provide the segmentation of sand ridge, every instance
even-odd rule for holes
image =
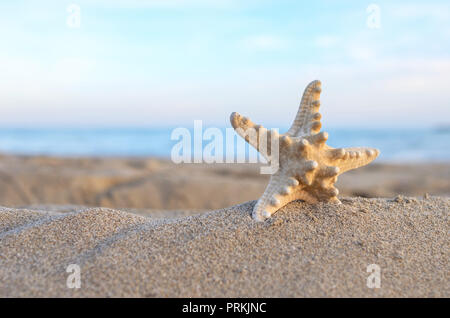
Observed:
[[[450,199],[434,197],[423,199],[399,197],[394,199],[343,198],[343,205],[320,204],[312,205],[302,202],[291,203],[265,222],[256,224],[250,216],[254,202],[192,216],[170,219],[156,219],[105,208],[86,208],[63,213],[0,208],[0,219],[4,225],[0,233],[0,296],[111,297],[291,297],[317,296],[358,297],[450,296],[448,280],[448,240]],[[81,269],[81,289],[69,289],[66,285],[68,264],[78,264]],[[369,264],[378,264],[382,272],[380,289],[369,289],[366,284],[368,274],[366,270]]]

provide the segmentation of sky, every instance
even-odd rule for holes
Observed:
[[[194,120],[203,120],[206,125],[229,126],[229,113],[236,111],[267,127],[288,126],[294,119],[303,90],[309,82],[318,79],[322,81],[321,111],[324,125],[332,127],[426,127],[450,123],[450,5],[448,1],[364,1],[210,0],[138,0],[12,1],[0,0],[0,124],[4,127],[123,127],[192,126]]]

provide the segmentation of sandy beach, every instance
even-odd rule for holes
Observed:
[[[395,200],[343,198],[343,205],[294,203],[282,209],[271,219],[263,223],[256,223],[249,217],[253,202],[198,215],[175,219],[154,219],[116,210],[101,208],[76,209],[64,213],[1,208],[0,258],[0,296],[55,297],[306,297],[450,297],[448,278],[448,215],[450,199],[432,197],[427,199],[401,198]],[[69,264],[78,264],[81,269],[81,289],[66,288],[66,269]],[[366,286],[368,264],[377,264],[381,270],[381,288],[373,289]]]
[[[260,174],[259,165],[253,164],[174,164],[167,160],[158,159],[120,158],[66,158],[11,156],[0,156],[0,205],[11,207],[23,207],[49,205],[74,205],[128,209],[144,213],[158,213],[162,210],[175,210],[179,214],[218,209],[228,207],[258,198],[263,192],[270,176]],[[380,164],[375,162],[369,165],[346,173],[339,177],[337,185],[341,196],[382,197],[390,198],[398,195],[415,196],[422,196],[426,193],[437,196],[450,196],[450,164]]]
[[[225,297],[449,297],[448,269],[449,253],[448,243],[450,200],[450,165],[398,165],[374,164],[343,175],[338,184],[343,205],[321,204],[313,205],[298,201],[283,208],[272,218],[260,224],[252,220],[250,214],[255,201],[264,189],[267,176],[260,175],[256,165],[175,165],[167,161],[155,159],[66,159],[58,158],[1,156],[0,161],[0,202],[4,207],[0,211],[0,296],[5,297]],[[71,289],[66,287],[67,267],[76,263],[81,269],[81,289]],[[367,288],[367,267],[372,263],[381,268],[381,288]]]

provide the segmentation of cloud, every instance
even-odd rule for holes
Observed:
[[[323,35],[315,38],[314,42],[316,46],[323,48],[329,48],[335,46],[339,41],[340,40],[339,37],[330,35]]]
[[[429,18],[434,20],[438,20],[447,21],[450,19],[450,5],[446,4],[398,4],[392,7],[388,7],[386,11],[396,17],[401,18],[413,19],[424,18]]]
[[[244,38],[242,42],[244,47],[248,49],[259,50],[277,50],[285,48],[287,44],[285,40],[279,37],[271,35],[256,35]]]
[[[54,60],[44,63],[31,58],[0,56],[0,96],[4,101],[24,99],[31,100],[46,100],[52,96],[56,99],[60,98],[64,91],[73,90],[88,83],[92,82],[95,76],[96,64],[95,60],[79,58],[80,57],[66,57]]]
[[[351,58],[357,60],[370,60],[374,58],[375,56],[375,50],[371,48],[367,47],[359,46],[352,46],[348,48],[348,53]]]

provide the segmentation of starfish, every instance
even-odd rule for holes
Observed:
[[[333,148],[327,145],[328,133],[320,132],[321,126],[319,109],[320,105],[321,82],[317,80],[310,83],[305,89],[298,112],[292,125],[286,133],[280,134],[274,130],[269,131],[260,125],[256,125],[249,119],[235,112],[231,114],[230,121],[236,132],[255,148],[269,161],[278,160],[278,170],[270,176],[270,180],[263,194],[254,207],[252,217],[258,221],[263,221],[288,203],[297,200],[301,200],[311,203],[324,202],[340,204],[340,200],[337,198],[338,190],[334,185],[339,175],[349,170],[363,166],[374,160],[380,154],[378,149],[361,147],[357,148]],[[278,151],[272,151],[274,144],[279,146]],[[257,138],[250,138],[252,129]],[[267,143],[267,139],[273,142]]]

